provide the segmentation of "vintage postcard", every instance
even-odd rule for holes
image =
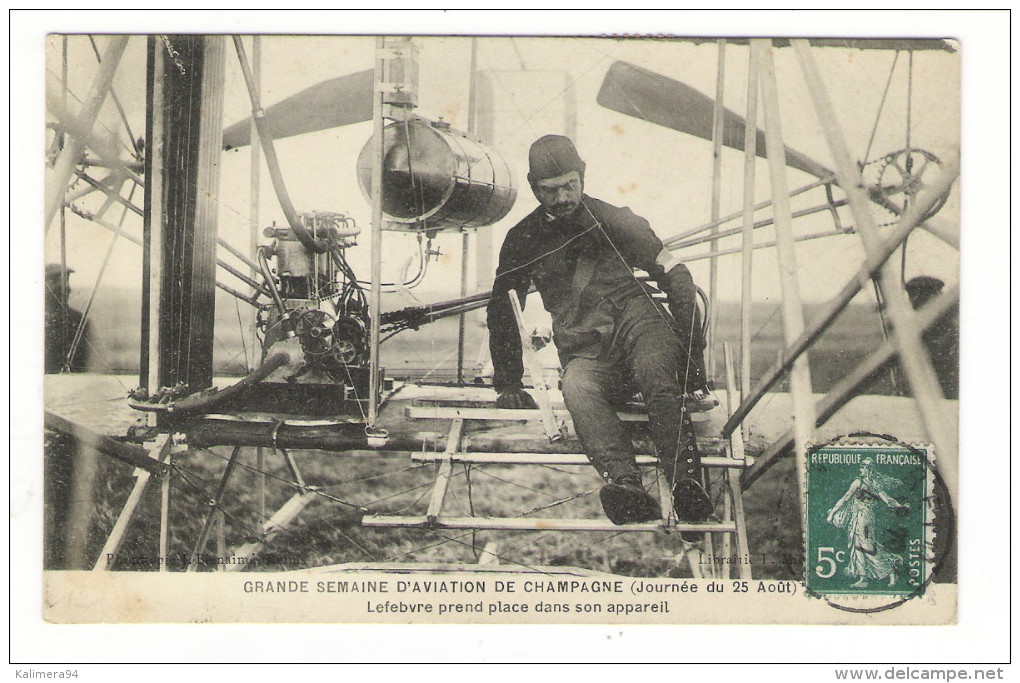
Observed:
[[[43,619],[50,623],[721,624],[952,625],[958,618],[959,459],[960,311],[961,242],[960,191],[962,43],[949,34],[899,39],[832,38],[823,33],[801,39],[689,36],[52,34],[45,38],[45,186],[43,200],[45,293]]]

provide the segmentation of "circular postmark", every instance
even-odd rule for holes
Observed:
[[[825,600],[831,607],[848,612],[869,613],[888,611],[924,594],[930,583],[942,574],[947,559],[955,547],[955,516],[948,488],[938,469],[932,445],[904,443],[889,435],[857,431],[807,448],[803,534],[804,582],[805,594]]]

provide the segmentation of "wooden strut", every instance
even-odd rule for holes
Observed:
[[[128,135],[132,150],[136,159],[142,157],[142,152],[139,148],[139,144],[135,135],[130,125],[127,115],[113,86],[111,84],[110,95],[113,101]],[[96,44],[94,37],[90,35],[88,38],[98,64],[102,64],[102,57]],[[66,46],[66,40],[64,44]]]
[[[165,132],[164,105],[166,90],[164,64],[166,51],[157,45],[158,37],[149,35],[147,42],[146,123],[145,139],[150,141],[146,150],[144,175],[148,186],[143,198],[144,208],[142,239],[142,294],[140,360],[139,377],[141,389],[154,391],[160,387],[160,365],[159,325],[164,315],[164,304],[160,286],[164,268],[161,245],[163,241],[164,217],[164,136]],[[145,417],[148,426],[156,426],[156,414],[150,414]]]
[[[215,525],[216,537],[216,543],[217,571],[223,571],[226,565],[227,550],[226,547],[226,520],[225,515],[222,510],[218,510],[216,514],[216,521]]]
[[[405,411],[407,416],[413,418],[450,419],[458,418],[503,421],[519,421],[542,420],[544,426],[548,414],[541,409],[508,409],[484,407],[428,406],[409,406]],[[618,417],[625,422],[648,422],[647,415],[628,412],[618,412]],[[549,409],[552,414],[552,424],[556,425],[565,418],[569,418],[569,412],[565,409],[553,408],[550,398]]]
[[[947,192],[959,174],[959,162],[954,160],[950,162],[933,184],[917,196],[916,200],[877,250],[867,256],[863,265],[835,297],[828,302],[821,313],[816,317],[800,337],[783,352],[778,362],[757,384],[751,392],[743,397],[743,402],[722,428],[722,435],[727,436],[742,422],[754,407],[791,367],[795,359],[804,352],[824,333],[862,288],[870,284],[871,279],[914,229],[925,212],[937,201],[938,197]]]
[[[122,237],[129,242],[138,246],[143,246],[142,240],[124,231],[115,225],[97,217],[88,218],[91,222],[112,232],[118,237]],[[254,295],[250,297],[241,293],[229,286],[217,281],[216,286],[231,295],[254,306],[258,306],[257,297],[258,292]],[[268,296],[268,292],[261,288],[257,282],[251,281],[245,278],[240,278],[248,284],[262,293]],[[222,259],[217,259],[217,264],[225,269],[232,271]],[[221,246],[225,246],[225,242],[220,242]]]
[[[152,474],[151,469],[143,469],[139,467],[135,469],[134,474],[136,481],[106,541],[94,566],[92,571],[105,571],[113,568],[118,551],[130,526],[137,508],[146,489]],[[157,467],[162,468],[164,462],[169,455],[172,444],[172,440],[170,434],[160,434],[148,450],[149,456]],[[169,477],[168,473],[163,472],[160,476]],[[162,533],[160,551],[162,552]]]
[[[282,453],[292,476],[294,477],[294,481],[301,490],[306,490],[309,488],[305,482],[296,462],[288,449],[280,448],[278,450]]]
[[[141,241],[130,235],[122,232],[122,228],[99,220],[112,201],[121,204],[127,212],[129,210],[140,216],[144,215],[143,210],[131,203],[130,198],[124,199],[118,191],[129,178],[121,178],[120,183],[116,188],[93,179],[83,172],[75,172],[79,177],[92,187],[92,191],[99,190],[107,196],[106,202],[96,215],[88,219],[136,244],[141,245]],[[217,265],[255,289],[259,293],[269,296],[268,290],[254,279],[246,276],[221,259],[217,258]],[[232,245],[222,237],[217,237],[216,241],[218,245],[246,265],[255,273],[259,273],[259,267],[241,251]],[[68,208],[76,196],[72,195],[64,202]],[[143,183],[136,181],[134,185],[144,187]]]
[[[543,426],[547,437],[552,441],[559,440],[565,436],[565,429],[563,425],[558,423],[552,407],[548,384],[537,357],[531,345],[528,333],[524,321],[521,304],[516,291],[510,290],[509,296],[521,339],[522,353],[529,370],[537,396],[537,401]]]
[[[242,446],[235,445],[222,475],[215,496],[208,501],[209,508],[197,541],[190,556],[186,572],[196,572],[201,564],[199,560],[206,547],[211,533],[215,530],[217,543],[218,571],[239,571],[251,564],[268,544],[295,519],[316,496],[317,487],[306,485],[292,455],[284,449],[280,449],[300,491],[292,497],[270,518],[262,526],[263,533],[258,541],[245,544],[232,552],[227,552],[225,548],[224,520],[225,516],[221,506],[223,495],[240,457]],[[161,526],[161,549],[164,544],[164,533]],[[165,519],[167,513],[163,508],[161,520]],[[164,492],[164,501],[168,496],[168,487]],[[261,455],[262,450],[259,446],[257,454]]]
[[[741,219],[745,214],[743,210],[734,212],[710,222],[666,238],[662,240],[665,247],[670,250],[676,249],[688,238],[737,219]],[[830,176],[826,178],[817,180],[790,192],[789,197],[792,198],[816,188],[821,187],[834,181],[834,177]],[[773,201],[769,199],[753,205],[753,211],[758,211],[772,206]]]
[[[445,450],[442,458],[426,515],[428,521],[430,525],[436,524],[441,513],[452,474],[453,454],[459,450],[464,426],[464,418],[456,418],[452,421]]]
[[[239,571],[255,560],[267,544],[290,524],[316,496],[317,487],[307,485],[293,456],[288,449],[276,448],[282,454],[299,492],[286,502],[263,526],[263,536],[259,541],[246,544],[228,555],[222,566],[222,571]]]
[[[246,302],[253,306],[257,306],[257,296],[261,294],[269,298],[270,293],[266,288],[254,279],[247,276],[222,259],[217,257],[215,264],[255,290],[254,294],[249,297],[218,281],[215,283],[217,287],[237,298]],[[114,238],[121,237],[141,247],[143,241],[123,231],[123,216],[118,226],[102,220],[102,209],[97,215],[87,218],[92,222],[114,233]],[[222,238],[217,238],[217,243],[250,267],[257,268],[253,263]],[[120,197],[111,190],[108,194],[108,200],[115,201]],[[125,211],[129,208],[133,210],[138,210],[133,205],[125,207]]]
[[[292,522],[316,496],[314,488],[299,492],[291,497],[263,526],[263,535],[260,540],[245,544],[230,554],[223,571],[232,572],[241,571],[254,562],[264,548],[268,544]]]
[[[171,491],[171,475],[173,464],[174,449],[172,446],[167,457],[167,468],[160,480],[160,494],[159,547],[158,555],[159,565],[159,572],[169,572],[170,519]]]
[[[148,96],[146,174],[147,187],[143,224],[142,387],[149,390],[182,382],[196,389],[211,385],[212,321],[215,290],[217,203],[219,176],[218,160],[222,130],[222,81],[224,65],[223,37],[179,36],[179,55],[189,64],[186,71],[167,61],[167,50],[149,38]]]
[[[379,395],[380,341],[381,275],[383,217],[383,169],[385,161],[384,126],[384,94],[380,87],[384,79],[385,62],[381,55],[386,44],[384,36],[376,38],[376,56],[374,70],[373,105],[373,115],[371,204],[372,208],[371,230],[370,277],[371,282],[369,307],[370,319],[370,372],[369,381],[368,430],[377,429]]]
[[[464,366],[466,323],[466,312],[461,312],[458,317],[457,370],[456,374],[457,382],[461,384],[464,382]],[[462,242],[461,261],[460,297],[466,297],[468,292],[467,283],[469,270],[468,265],[470,250],[470,232],[464,228],[461,235]]]
[[[786,155],[781,126],[779,102],[771,43],[763,39],[751,39],[758,63],[764,116],[766,145],[774,207],[775,228],[782,295],[784,338],[788,346],[803,332],[805,326],[797,273],[797,260],[793,242],[790,209],[786,177]],[[790,391],[793,405],[795,440],[794,447],[795,465],[801,511],[801,520],[804,524],[806,509],[806,449],[812,439],[815,420],[810,371],[806,357],[799,357],[793,364],[790,379]]]
[[[53,176],[46,190],[46,204],[44,220],[44,230],[48,233],[52,220],[62,204],[68,183],[87,145],[86,136],[90,135],[102,106],[109,92],[121,58],[127,45],[128,36],[112,36],[102,59],[99,69],[88,94],[75,121],[80,133],[71,137],[68,145],[64,147],[54,166]]]
[[[250,225],[249,232],[249,254],[257,254],[261,232],[259,227],[261,150],[261,141],[258,134],[256,122],[252,116],[249,133],[250,151],[249,206]],[[261,94],[261,36],[253,35],[252,42],[251,70],[253,86],[257,93]],[[249,336],[254,358],[258,358],[261,350],[259,338],[257,316],[252,316],[247,332]],[[260,515],[264,515],[265,487],[265,475],[261,473],[258,477]],[[256,263],[248,263],[254,277],[261,273]],[[253,287],[250,296],[254,300],[258,295],[259,287]],[[258,455],[260,471],[262,454],[260,449]]]
[[[731,578],[731,569],[729,559],[731,557],[732,549],[731,539],[729,534],[723,534],[721,541],[721,555],[724,559],[721,569],[721,578],[725,580]],[[733,520],[733,499],[732,490],[729,484],[728,477],[725,477],[722,486],[723,516],[723,521],[728,522]],[[737,533],[740,533],[740,526],[736,525]]]
[[[81,444],[134,467],[144,469],[151,474],[159,474],[162,466],[156,461],[152,459],[148,450],[140,446],[119,441],[111,437],[100,434],[80,424],[73,422],[46,410],[44,414],[44,426],[57,432],[71,436]]]
[[[749,544],[747,539],[746,520],[744,509],[738,468],[726,468],[726,492],[727,504],[725,510],[735,521],[738,573],[741,579],[748,580],[752,578]],[[730,436],[731,457],[736,461],[750,461],[745,455],[743,435],[739,431]],[[736,380],[731,348],[727,343],[724,347],[728,386],[728,395],[734,395]],[[726,551],[724,555],[724,578],[729,578],[730,563],[729,543],[730,538],[727,534],[724,538]]]
[[[755,177],[757,158],[755,152],[755,139],[757,128],[758,100],[758,69],[756,57],[753,51],[749,51],[746,122],[745,128],[744,196],[743,200],[741,297],[740,402],[745,401],[750,392],[751,360],[751,313],[753,249]],[[749,436],[749,427],[745,426],[743,433],[744,440]],[[735,382],[729,385],[732,391],[736,388]],[[739,446],[743,451],[743,438]]]
[[[714,223],[719,219],[721,195],[721,173],[724,126],[724,115],[725,53],[726,39],[718,39],[717,44],[718,55],[717,59],[716,90],[713,108],[712,142],[713,146],[710,221]],[[710,260],[707,356],[707,365],[709,377],[715,376],[716,352],[715,346],[718,315],[717,307],[718,287],[718,256],[712,256]],[[710,251],[715,252],[719,249],[717,238],[718,226],[710,228]]]
[[[817,417],[816,426],[821,426],[856,395],[856,393],[872,376],[897,355],[898,349],[895,340],[890,339],[872,353],[846,376],[842,378],[816,406]],[[757,460],[742,476],[742,485],[745,490],[755,483],[790,447],[794,440],[793,430],[788,430],[785,434],[764,451]],[[959,295],[959,285],[953,287],[921,309],[919,323],[922,328],[926,329],[948,312],[951,307],[957,304]]]
[[[143,216],[143,210],[139,208],[123,197],[119,192],[127,178],[121,177],[115,189],[113,185],[97,181],[91,177],[83,170],[75,169],[74,174],[95,190],[102,192],[107,196],[107,201],[115,201],[126,209],[139,216]],[[135,184],[144,188],[144,183],[139,181]]]
[[[727,413],[732,412],[732,398],[736,389],[736,378],[732,355],[732,345],[728,342],[723,342],[723,351],[727,393],[726,398],[726,407]],[[728,484],[728,477],[724,477],[722,488],[723,516],[724,522],[733,520],[732,491]],[[721,541],[724,563],[721,568],[721,578],[730,579],[730,560],[732,548],[731,540],[729,535],[723,535]],[[736,450],[731,442],[730,451],[735,454]],[[743,451],[743,440],[741,436],[740,450]]]
[[[670,250],[681,250],[709,242],[714,242],[718,239],[742,235],[744,231],[744,227],[735,227],[715,234],[701,237],[695,237],[670,246]],[[800,218],[828,211],[832,211],[848,204],[848,199],[838,199],[831,202],[797,210],[791,213],[791,218]],[[719,249],[713,245],[708,252],[698,255],[704,257],[722,256],[740,250]],[[774,224],[775,218],[764,218],[751,223],[753,231]],[[838,228],[815,234],[817,236],[825,236],[849,234],[852,228]],[[685,260],[694,260],[685,256]],[[772,245],[767,242],[762,244]]]
[[[485,545],[479,556],[477,564],[479,566],[497,566],[501,563],[498,554],[498,544],[494,541],[488,541]]]
[[[477,135],[476,115],[477,83],[477,55],[478,51],[477,38],[473,36],[471,43],[468,83],[468,102],[467,111],[468,123],[467,127],[470,135]],[[461,312],[458,317],[457,377],[457,383],[464,383],[464,367],[466,328],[466,312]],[[470,247],[470,232],[465,228],[462,234],[460,297],[467,296],[468,266]]]
[[[208,501],[209,510],[205,519],[197,541],[189,560],[186,572],[193,572],[197,571],[200,556],[204,552],[213,523],[216,521],[224,493],[237,461],[241,448],[240,446],[235,446],[228,461],[214,497]]]
[[[906,374],[927,432],[951,463],[955,462],[958,450],[956,420],[946,419],[941,404],[944,397],[930,359],[921,339],[921,328],[892,263],[886,262],[879,272],[879,282],[887,287],[885,291],[887,310],[893,325],[893,336],[898,346],[900,362]],[[823,131],[836,165],[836,173],[841,187],[847,195],[866,253],[876,254],[882,249],[882,240],[869,207],[860,171],[850,155],[826,88],[813,58],[806,40],[792,40],[791,44],[799,61]]]

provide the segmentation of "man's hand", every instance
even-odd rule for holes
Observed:
[[[537,409],[538,407],[531,395],[522,389],[517,388],[513,389],[508,389],[500,393],[496,402],[496,407],[503,409]]]

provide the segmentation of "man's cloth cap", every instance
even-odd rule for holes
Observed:
[[[56,263],[50,263],[45,266],[45,274],[47,278],[62,276],[63,269],[61,265]],[[74,270],[67,266],[66,271],[69,274],[74,272]]]
[[[534,142],[529,151],[529,169],[528,180],[530,184],[534,184],[541,180],[558,177],[576,170],[583,175],[585,166],[571,140],[565,136],[557,135],[546,135]]]

